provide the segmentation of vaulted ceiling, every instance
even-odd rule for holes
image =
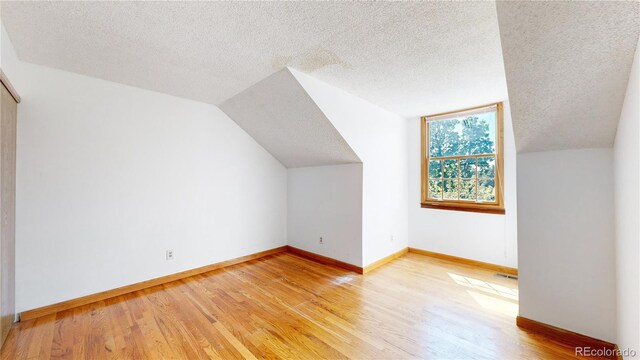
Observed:
[[[640,31],[640,2],[579,2],[559,1],[555,2],[498,2],[497,6],[511,110],[517,147],[519,152],[579,148],[611,147],[613,143]]]
[[[611,146],[640,29],[639,2],[371,2],[20,2],[2,1],[2,20],[21,60],[219,105],[241,125],[256,129],[266,126],[250,120],[260,108],[254,101],[253,115],[233,103],[251,103],[255,93],[248,89],[287,67],[299,70],[407,118],[510,99],[516,142],[519,151],[534,151],[566,148]],[[287,114],[286,118],[293,122],[304,117]],[[284,163],[300,163],[297,159],[280,160]],[[309,151],[309,158],[320,155]],[[323,157],[333,150],[324,149]],[[350,157],[347,151],[338,156]]]
[[[492,2],[155,2],[18,2],[2,1],[2,20],[21,60],[210,103],[218,104],[287,66],[304,72],[403,116],[417,116],[458,106],[497,100],[506,95],[495,6]]]
[[[361,162],[359,158],[329,120],[287,68],[283,69],[222,103],[220,108],[254,138],[257,142],[289,168]]]

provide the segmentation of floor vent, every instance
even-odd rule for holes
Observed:
[[[496,276],[505,278],[514,280],[518,280],[518,277],[513,275],[498,273],[496,273]]]

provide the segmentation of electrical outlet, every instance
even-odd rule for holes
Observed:
[[[166,260],[173,260],[174,256],[174,254],[173,250],[167,250],[166,253]]]
[[[320,237],[319,239],[319,243],[322,244],[323,244],[323,237]]]
[[[392,234],[390,237],[390,242],[394,242],[394,237]]]

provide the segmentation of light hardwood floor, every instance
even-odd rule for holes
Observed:
[[[364,276],[313,262],[288,253],[281,253],[156,287],[16,324],[11,331],[1,352],[2,359],[71,358],[101,359],[160,358],[196,359],[200,358],[375,359],[423,358],[434,359],[573,359],[573,350],[518,329],[515,324],[517,309],[517,281],[498,277],[492,272],[463,266],[410,253]]]

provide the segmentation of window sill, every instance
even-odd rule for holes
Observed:
[[[505,214],[505,208],[493,205],[471,204],[464,204],[442,203],[422,203],[421,206],[423,208],[446,210],[458,211],[473,212],[494,214],[503,215]]]

